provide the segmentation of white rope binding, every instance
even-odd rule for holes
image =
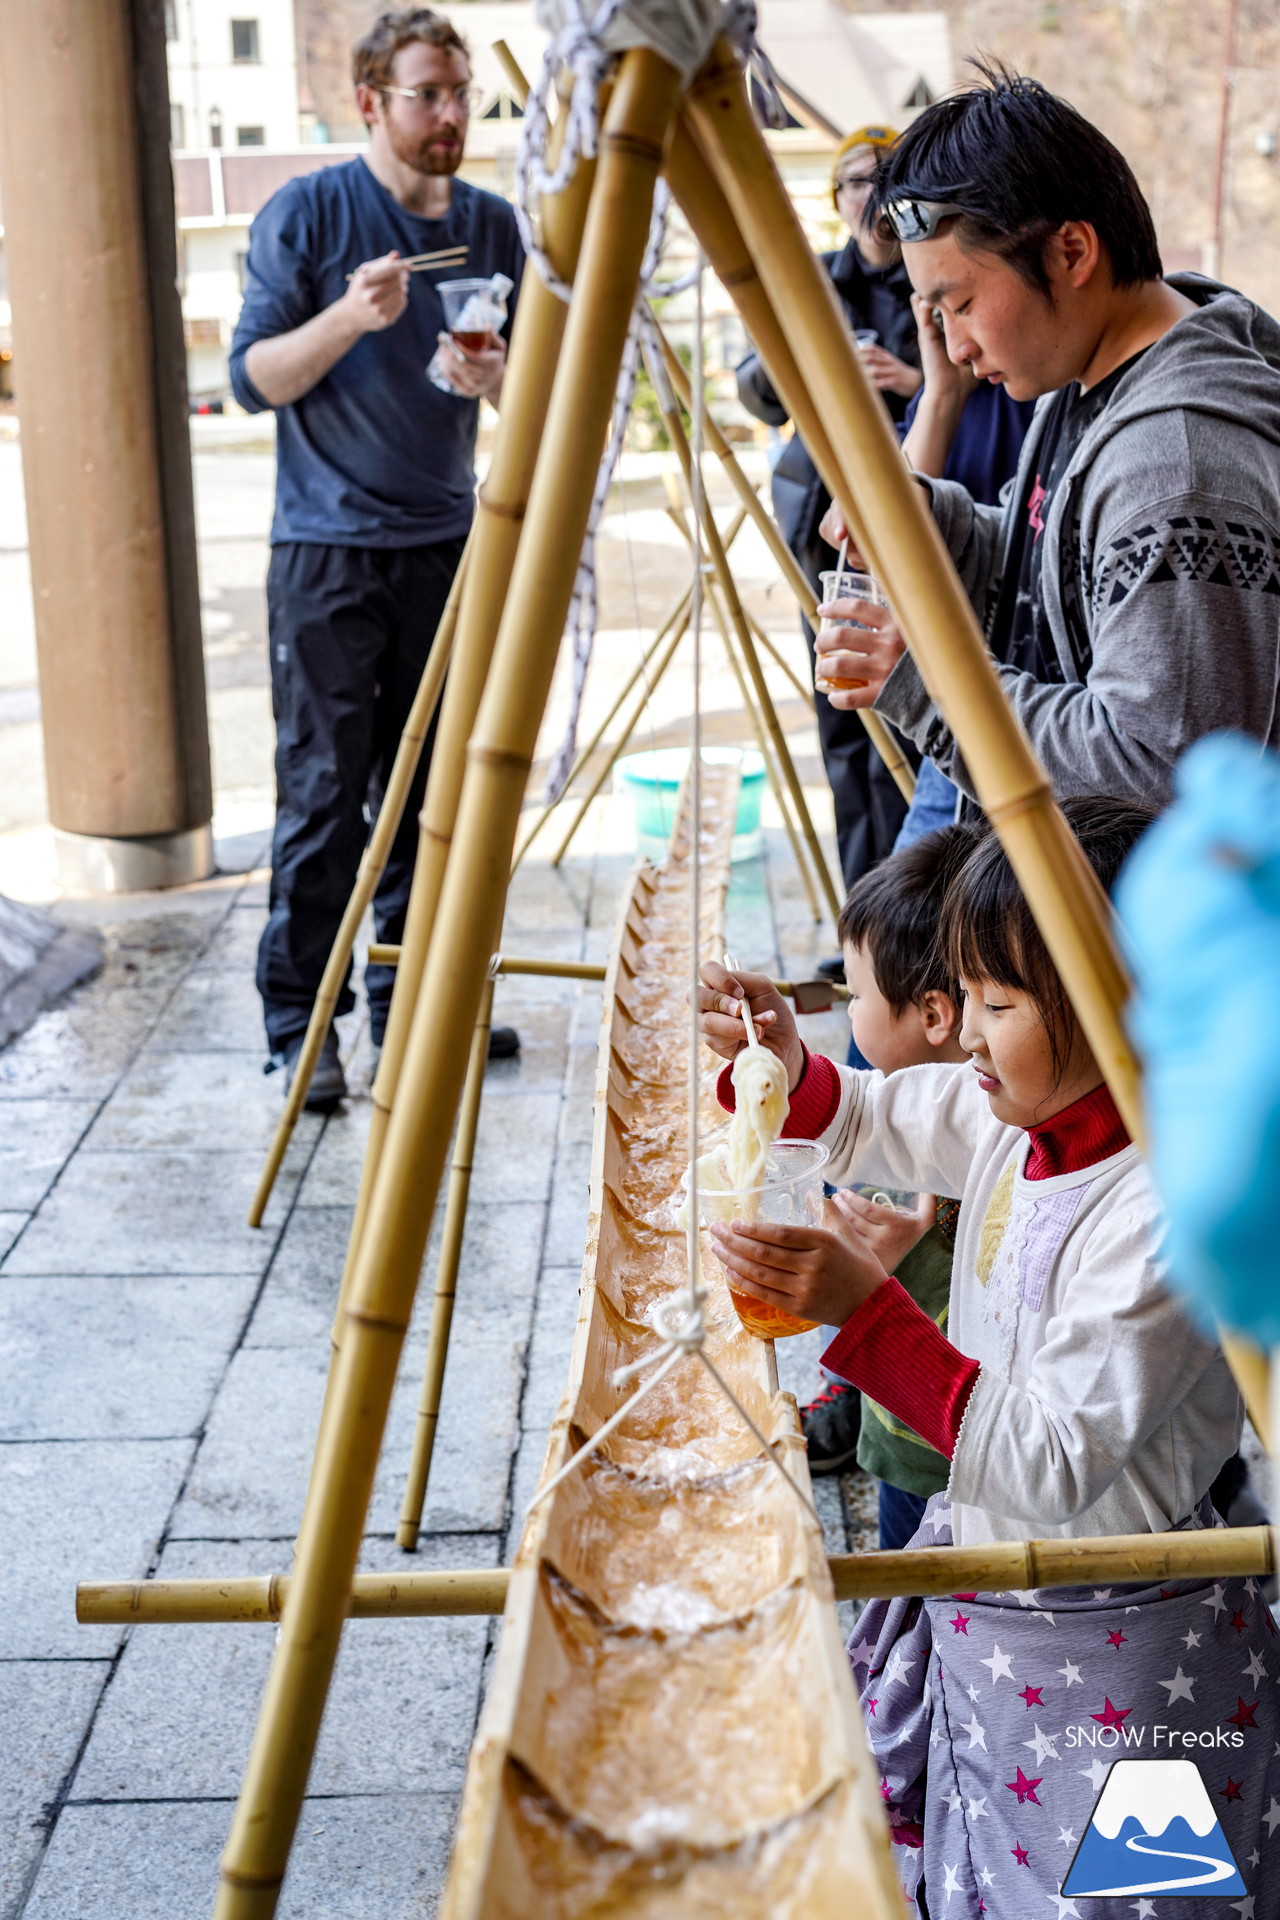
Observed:
[[[720,32],[726,33],[762,88],[770,125],[785,125],[786,117],[770,63],[756,42],[757,14],[751,0],[604,0],[592,17],[581,0],[537,0],[535,15],[551,35],[541,68],[526,102],[515,166],[515,213],[523,245],[548,289],[568,303],[572,289],[556,271],[540,240],[534,213],[539,198],[564,191],[580,158],[594,158],[599,148],[599,91],[616,55],[635,46],[651,47],[691,80]],[[633,313],[616,392],[611,436],[601,459],[566,629],[572,637],[573,659],[569,718],[547,776],[542,800],[550,805],[560,798],[573,763],[583,693],[594,642],[598,607],[595,555],[596,534],[620,455],[633,402],[639,357],[638,320]],[[646,297],[666,298],[695,284],[699,268],[671,283],[656,284],[670,198],[665,182],[658,182],[648,248],[641,275],[636,311]],[[550,96],[561,69],[571,77],[561,149],[554,167],[546,165]]]

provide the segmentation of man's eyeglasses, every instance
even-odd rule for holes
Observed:
[[[412,88],[388,85],[380,85],[374,90],[414,100],[429,114],[439,113],[450,100],[465,114],[469,115],[478,107],[483,97],[482,89],[473,85],[461,85],[450,88],[434,85],[424,85]]]
[[[874,183],[874,173],[867,175],[853,175],[837,177],[834,183],[834,189],[837,194],[843,191],[853,191],[860,194],[865,194],[870,191]]]
[[[889,203],[884,209],[884,216],[898,240],[905,243],[923,241],[933,237],[943,220],[965,214],[968,210],[957,203],[920,199],[913,196],[903,196]]]

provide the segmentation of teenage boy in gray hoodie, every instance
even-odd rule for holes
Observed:
[[[1071,107],[1032,80],[985,68],[981,84],[927,108],[886,157],[875,186],[875,209],[902,242],[908,275],[943,327],[949,357],[1022,400],[1042,396],[1006,506],[981,506],[956,482],[926,480],[935,517],[984,627],[1006,692],[1060,796],[1106,794],[1164,803],[1177,757],[1200,735],[1230,727],[1280,745],[1280,325],[1241,294],[1196,274],[1163,275],[1151,214],[1123,155]],[[863,601],[840,601],[835,610],[862,624],[822,635],[825,676],[866,680],[866,687],[829,696],[842,707],[874,705],[968,793],[972,787],[949,730],[927,693],[890,613]],[[833,508],[822,531],[837,546],[846,531]]]

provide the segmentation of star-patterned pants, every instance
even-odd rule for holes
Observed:
[[[868,1603],[849,1645],[909,1913],[919,1914],[922,1887],[931,1920],[1133,1920],[1280,1920],[1280,1637],[1256,1581],[1229,1578],[1136,1588],[1064,1589]],[[1118,1898],[1069,1898],[1061,1890],[1112,1763],[1118,1759],[1194,1761],[1247,1889],[1245,1896],[1151,1892]],[[916,1543],[950,1543],[945,1495],[931,1499]],[[1190,1526],[1214,1523],[1208,1502]],[[1151,1863],[1152,1884],[1171,1870]],[[1136,1879],[1147,1869],[1135,1855]]]

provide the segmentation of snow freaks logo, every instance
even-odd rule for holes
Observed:
[[[1243,1895],[1247,1891],[1195,1763],[1188,1759],[1121,1759],[1112,1765],[1061,1890],[1063,1898],[1152,1895],[1177,1891]]]

